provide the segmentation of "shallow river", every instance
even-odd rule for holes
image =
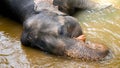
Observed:
[[[110,50],[110,55],[106,57],[108,59],[101,61],[96,61],[98,62],[92,61],[88,61],[76,60],[68,58],[51,55],[43,52],[39,50],[21,45],[20,41],[20,37],[22,30],[22,25],[16,22],[9,19],[8,18],[0,17],[0,68],[120,68],[120,0],[96,0],[104,3],[108,2],[112,3],[113,6],[102,10],[96,11],[85,11],[79,12],[74,16],[77,17],[83,29],[84,33],[86,36],[88,41],[90,41],[100,43],[106,45]]]

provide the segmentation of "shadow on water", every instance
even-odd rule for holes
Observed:
[[[120,68],[120,4],[119,6],[120,2],[119,0],[107,0],[110,1],[112,4],[113,2],[113,7],[109,7],[109,8],[99,11],[87,11],[79,12],[74,16],[79,20],[82,27],[85,35],[87,36],[87,40],[90,41],[100,43],[105,45],[108,46],[111,52],[111,56],[107,56],[108,60],[96,62],[91,62],[79,60],[73,60],[73,59],[56,56],[45,53],[39,50],[28,47],[22,46],[20,42],[20,37],[22,30],[22,25],[19,24],[11,20],[6,18],[0,17],[0,68]],[[100,0],[102,1],[104,0]]]

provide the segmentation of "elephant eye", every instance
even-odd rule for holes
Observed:
[[[61,26],[58,30],[58,32],[60,35],[64,35],[64,26]]]

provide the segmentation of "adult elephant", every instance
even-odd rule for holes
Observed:
[[[7,13],[7,15],[11,16],[18,19],[19,20],[23,23],[23,32],[21,38],[21,43],[24,45],[29,46],[36,47],[44,51],[54,54],[58,55],[67,56],[75,58],[80,58],[88,60],[100,60],[104,58],[109,52],[108,48],[103,45],[90,43],[83,42],[81,39],[83,39],[83,33],[81,28],[77,20],[73,17],[68,15],[74,12],[76,8],[89,9],[90,9],[97,6],[96,3],[93,2],[88,0],[34,0],[36,1],[30,0],[0,0],[1,6],[1,11],[4,10],[3,13]]]

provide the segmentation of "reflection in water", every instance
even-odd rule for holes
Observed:
[[[108,60],[101,61],[97,62],[92,62],[77,60],[72,59],[68,58],[51,55],[43,52],[39,50],[28,47],[22,46],[19,41],[22,30],[22,25],[19,24],[8,19],[1,17],[0,20],[0,68],[120,68],[120,4],[120,0],[107,0],[112,3],[113,3],[114,6],[100,11],[86,11],[80,12],[74,16],[77,17],[84,31],[84,33],[87,37],[87,40],[90,41],[100,43],[105,45],[108,46],[111,52],[110,56],[107,56]],[[102,0],[95,0],[98,1],[104,1]]]
[[[5,32],[0,32],[0,68],[22,68],[20,67],[25,68],[29,68],[29,63],[26,58],[25,53],[24,55],[22,48],[21,50],[20,42],[19,41],[15,41],[9,37],[8,37],[3,33]]]

